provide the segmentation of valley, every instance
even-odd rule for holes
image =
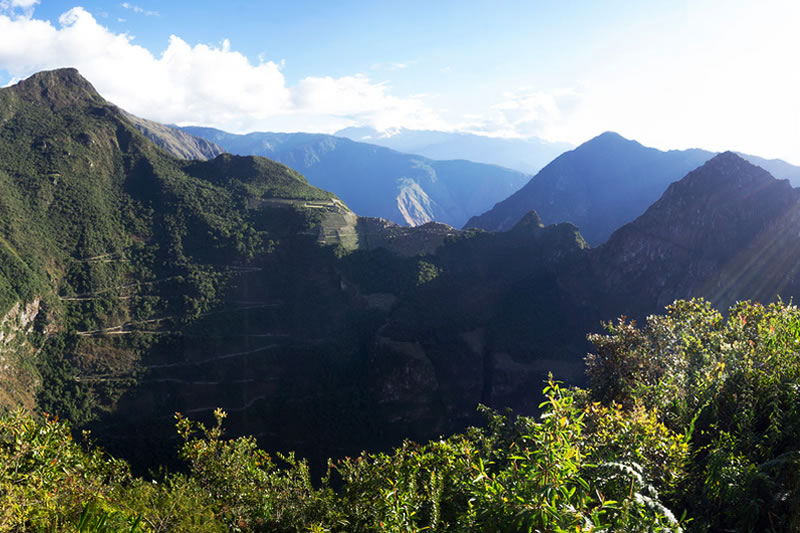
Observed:
[[[597,361],[624,332],[639,340],[622,318],[616,327],[602,324],[621,316],[650,327],[668,305],[671,321],[685,304],[701,319],[708,312],[700,297],[723,311],[743,300],[790,302],[800,291],[800,200],[798,190],[733,152],[657,151],[609,132],[557,157],[524,186],[521,173],[463,161],[435,161],[328,136],[253,134],[251,141],[278,159],[226,153],[221,149],[244,139],[219,131],[179,130],[134,117],[104,99],[75,69],[43,71],[0,91],[0,309],[3,315],[0,350],[0,407],[68,418],[76,429],[88,429],[106,451],[127,461],[137,474],[178,465],[175,413],[213,426],[218,408],[226,413],[225,427],[231,436],[251,435],[269,453],[294,451],[322,473],[329,458],[357,457],[363,450],[388,451],[404,442],[436,440],[485,423],[478,404],[530,417],[558,407],[552,375],[570,386],[617,386]],[[665,412],[700,418],[703,408],[652,404]],[[384,207],[361,211],[346,198],[352,190]],[[377,183],[382,164],[400,173],[419,171]],[[489,179],[504,180],[492,190],[499,200],[481,192]],[[390,220],[373,216],[389,205],[398,210]],[[668,342],[695,342],[689,333],[675,333]],[[622,392],[603,401],[629,401]],[[352,171],[352,182],[336,181]],[[710,329],[724,320],[714,314]],[[188,134],[211,135],[206,142]],[[323,176],[332,166],[342,173]],[[601,405],[585,403],[587,413]]]

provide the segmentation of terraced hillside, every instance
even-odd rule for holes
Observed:
[[[143,405],[151,397],[159,414],[167,413],[165,398],[180,398],[174,406],[191,411],[223,404],[232,411],[254,402],[233,364],[252,354],[266,355],[292,334],[301,330],[309,351],[337,325],[336,320],[307,311],[312,307],[324,308],[325,289],[339,286],[333,271],[325,269],[335,259],[332,247],[320,248],[318,240],[356,246],[355,230],[339,232],[337,222],[347,219],[355,226],[355,216],[330,193],[311,187],[300,174],[268,159],[222,155],[210,161],[177,160],[143,137],[124,113],[100,97],[76,71],[68,69],[41,73],[0,92],[0,236],[0,311],[3,315],[4,342],[3,402],[8,406],[22,404],[60,413],[80,425],[99,419],[100,436],[114,431],[107,417],[124,426],[128,421],[120,416],[129,405],[137,419],[147,417]],[[241,404],[227,402],[227,390],[236,391]],[[276,372],[263,385],[274,383]]]
[[[476,402],[535,410],[541,381],[555,360],[568,376],[580,374],[586,320],[563,297],[557,274],[585,255],[585,244],[573,225],[544,228],[533,214],[507,234],[465,233],[435,222],[408,229],[381,219],[359,218],[333,194],[313,187],[298,173],[269,159],[222,154],[208,161],[178,159],[144,137],[128,115],[103,99],[74,69],[43,72],[0,92],[0,311],[3,315],[2,384],[4,406],[23,405],[69,418],[78,427],[90,427],[105,448],[126,456],[141,468],[174,460],[173,425],[175,411],[206,420],[218,406],[230,413],[227,426],[231,434],[253,434],[270,450],[294,450],[315,462],[396,444],[405,437],[429,438],[477,421]]]

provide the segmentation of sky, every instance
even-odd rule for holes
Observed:
[[[800,6],[796,0],[607,0],[601,1],[493,0],[398,0],[195,1],[0,0],[0,87],[12,84],[40,70],[75,66],[105,98],[138,116],[170,124],[210,126],[237,133],[256,131],[305,131],[331,133],[348,126],[369,126],[385,132],[400,128],[469,132],[500,137],[533,138],[579,144],[604,131],[613,131],[659,149],[701,148],[720,151],[730,149],[800,164]]]

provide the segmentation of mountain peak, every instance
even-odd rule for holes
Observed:
[[[535,210],[531,210],[522,217],[514,226],[511,230],[513,232],[527,232],[536,231],[544,227],[543,221]]]
[[[606,131],[587,141],[578,147],[577,149],[583,148],[585,151],[587,148],[594,149],[600,149],[605,150],[632,145],[642,146],[637,141],[628,139],[617,133],[612,131]]]
[[[39,72],[20,82],[11,88],[22,100],[41,105],[45,105],[55,111],[72,105],[93,103],[98,104],[105,104],[106,102],[89,82],[74,68],[62,68],[53,70]]]
[[[732,151],[726,151],[718,154],[709,160],[706,164],[715,165],[725,165],[734,163],[739,164],[745,163],[749,165],[751,164],[748,161],[736,153]]]
[[[613,131],[607,131],[598,135],[593,139],[597,140],[628,140],[618,133]]]
[[[694,188],[693,195],[698,193],[697,187],[707,188],[711,190],[718,189],[727,189],[733,187],[761,187],[770,185],[777,180],[761,167],[754,165],[732,151],[726,151],[715,156],[681,180],[672,185],[670,189],[681,189],[686,186]]]

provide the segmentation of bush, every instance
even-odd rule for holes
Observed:
[[[615,401],[627,407],[641,406],[674,431],[683,434],[692,454],[687,476],[672,492],[675,504],[686,508],[694,517],[696,530],[795,531],[800,527],[800,462],[800,310],[780,302],[765,306],[742,301],[730,309],[726,320],[704,300],[676,301],[663,316],[650,316],[642,329],[622,319],[615,325],[608,324],[608,335],[591,335],[598,352],[587,357],[587,369],[594,398],[603,402]]]

